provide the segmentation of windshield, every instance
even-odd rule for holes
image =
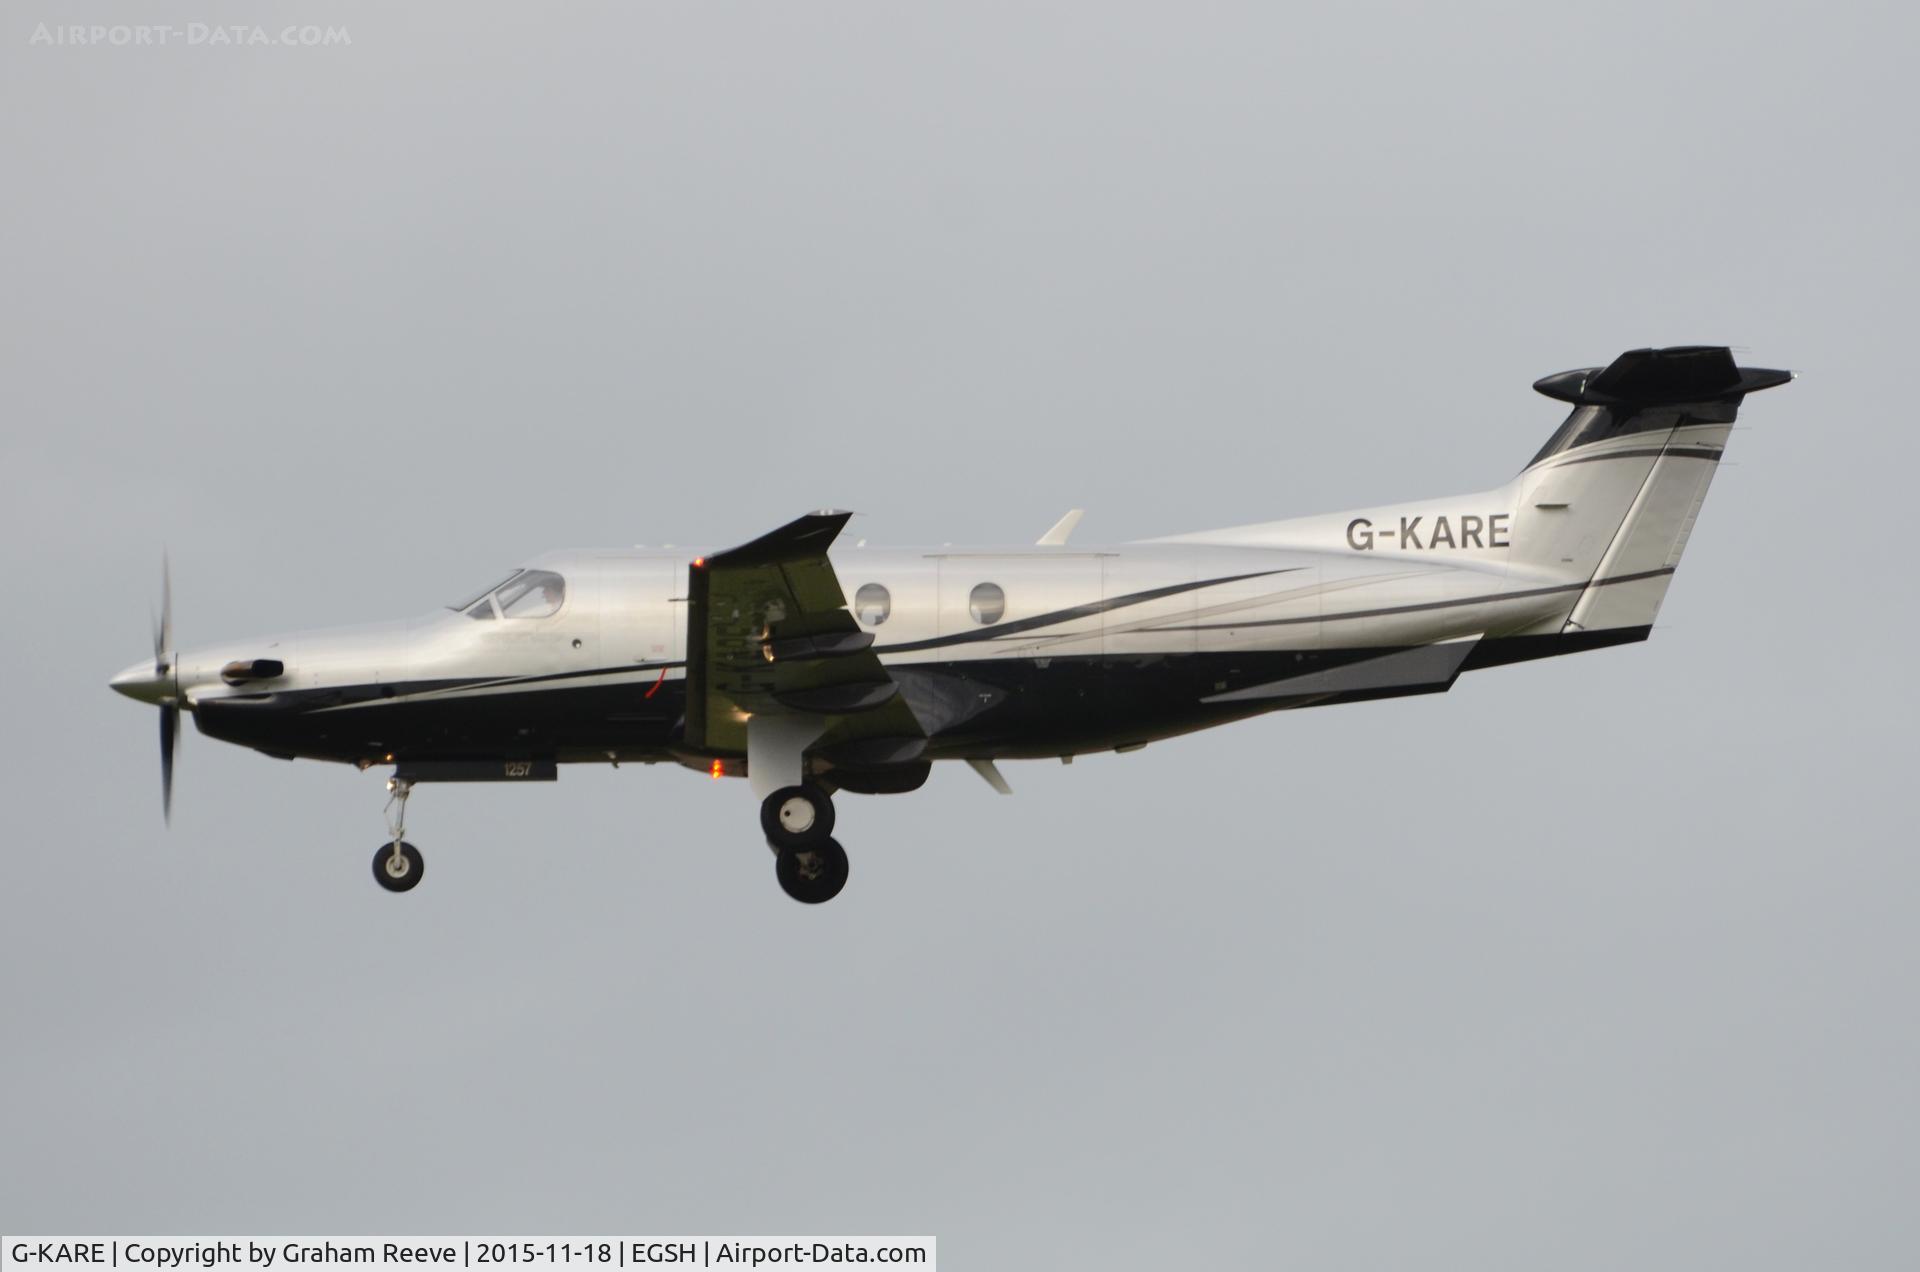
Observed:
[[[565,583],[560,575],[549,571],[527,570],[517,575],[492,595],[503,616],[509,618],[537,618],[550,616],[560,609],[565,597]]]
[[[544,618],[557,613],[565,602],[566,582],[560,574],[544,570],[518,570],[501,584],[460,607],[468,617],[477,620]]]
[[[507,578],[472,595],[468,599],[447,608],[458,611],[470,610],[476,603],[485,599],[518,576],[522,571],[516,570]]]

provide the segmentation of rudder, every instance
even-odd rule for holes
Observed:
[[[1575,405],[1571,415],[1523,473],[1515,521],[1529,532],[1515,537],[1532,566],[1586,578],[1587,584],[1560,619],[1533,629],[1574,633],[1646,628],[1653,623],[1697,518],[1744,395],[1790,381],[1790,372],[1738,367],[1726,347],[1678,347],[1625,352],[1606,368],[1566,372],[1536,382],[1536,390]]]

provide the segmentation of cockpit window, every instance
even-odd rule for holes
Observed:
[[[566,585],[562,575],[542,570],[518,570],[499,584],[456,608],[472,619],[484,621],[501,617],[523,619],[548,617],[558,612],[565,600]]]
[[[502,616],[511,619],[543,618],[557,613],[565,599],[565,582],[559,574],[541,570],[526,570],[515,576],[492,595]]]
[[[522,571],[516,570],[504,580],[469,597],[465,600],[448,608],[458,611],[464,611],[475,617],[483,617],[472,612],[478,602],[483,601],[518,576]],[[493,617],[490,608],[485,617]]]

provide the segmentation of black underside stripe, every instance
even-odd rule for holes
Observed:
[[[1209,654],[940,660],[911,669],[923,691],[966,708],[942,724],[925,758],[966,758],[986,753],[1035,759],[1105,749],[1199,729],[1280,708],[1441,691],[1445,683],[1408,683],[1256,701],[1207,702],[1224,682],[1232,689],[1330,671],[1421,647],[1383,646],[1294,651],[1234,651]],[[390,710],[330,715],[299,711],[291,693],[257,705],[230,699],[208,700],[195,714],[201,732],[284,758],[299,756],[371,764],[394,754],[409,764],[485,760],[582,761],[687,759],[678,720],[685,708],[685,682],[675,680],[641,713],[631,685],[578,683],[486,699],[450,698],[395,702]],[[1645,639],[1650,628],[1640,627],[1478,641],[1459,669],[1465,671]]]

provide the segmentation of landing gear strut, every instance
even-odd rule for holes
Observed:
[[[418,849],[403,839],[406,806],[413,784],[409,779],[396,777],[388,781],[388,789],[391,793],[386,810],[390,839],[375,852],[372,865],[374,878],[384,888],[393,892],[405,892],[417,886],[424,876],[424,859]]]
[[[823,734],[821,720],[803,715],[762,714],[751,717],[747,726],[748,774],[754,793],[763,797],[760,816],[763,833],[777,858],[776,877],[783,890],[796,901],[815,905],[831,899],[843,889],[849,873],[847,854],[831,835],[836,817],[830,795],[808,776],[807,751]]]

